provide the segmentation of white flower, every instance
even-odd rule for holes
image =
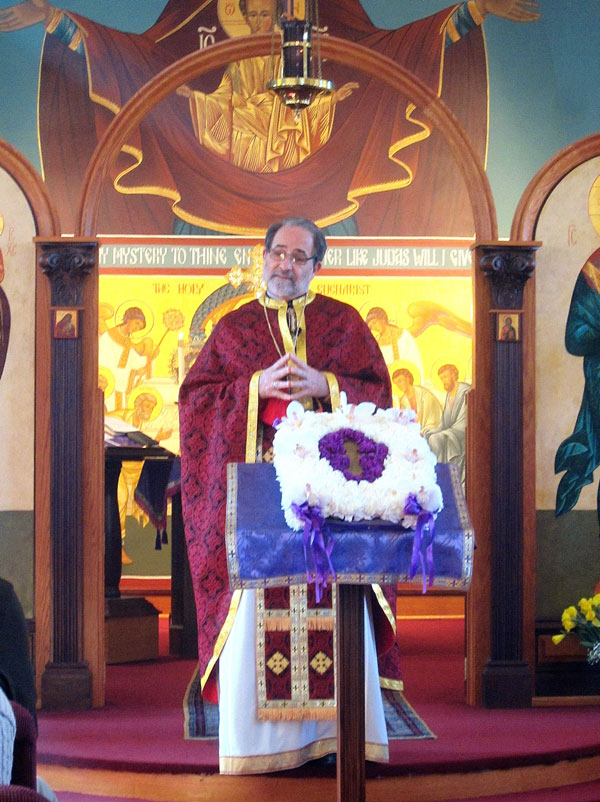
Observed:
[[[378,409],[370,402],[349,406],[344,396],[342,408],[330,413],[306,412],[298,401],[290,403],[287,416],[278,427],[274,439],[274,464],[282,495],[282,503],[288,527],[299,530],[304,526],[291,511],[292,505],[307,502],[312,506],[319,506],[324,517],[336,517],[348,521],[381,518],[413,529],[416,525],[417,515],[403,513],[408,497],[414,496],[422,509],[437,514],[443,507],[442,495],[435,474],[436,459],[420,432],[412,410]],[[350,428],[377,442],[387,446],[388,453],[382,464],[382,473],[373,481],[347,479],[341,470],[334,469],[328,460],[320,456],[319,443],[323,436],[344,428]]]
[[[303,405],[299,401],[295,400],[291,401],[287,408],[286,413],[287,419],[294,421],[299,424],[301,422],[305,412]]]
[[[377,408],[375,404],[371,402],[360,402],[355,408],[355,417],[360,418],[367,418],[373,416]]]

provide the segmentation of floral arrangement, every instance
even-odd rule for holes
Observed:
[[[421,562],[424,583],[426,574],[433,581],[432,541],[435,515],[443,508],[442,494],[435,473],[436,459],[423,437],[412,410],[378,409],[371,403],[348,405],[342,392],[342,408],[330,413],[306,411],[299,402],[290,402],[285,419],[277,422],[273,445],[274,464],[282,495],[282,506],[288,526],[295,530],[304,530],[304,545],[307,562],[307,577],[318,585],[330,574],[335,578],[330,559],[333,542],[325,520],[334,517],[347,521],[381,519],[415,530],[411,576]],[[421,548],[425,532],[430,533],[425,557]]]
[[[324,517],[336,517],[347,521],[380,518],[412,529],[416,528],[418,513],[416,506],[435,515],[442,509],[443,503],[435,472],[436,459],[420,432],[412,410],[377,409],[374,404],[344,405],[332,414],[307,411],[296,401],[288,406],[286,417],[278,423],[273,445],[275,467],[282,494],[282,506],[289,527],[298,531],[304,525],[292,508],[307,502],[310,507],[319,507]],[[353,443],[359,461],[352,467],[347,443]]]
[[[591,598],[582,598],[576,606],[569,606],[563,611],[561,620],[563,631],[552,637],[553,643],[558,644],[568,635],[572,634],[577,636],[581,644],[588,649],[588,663],[593,664],[600,662],[600,592]]]

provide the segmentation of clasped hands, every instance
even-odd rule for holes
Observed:
[[[285,400],[297,400],[309,397],[324,398],[329,395],[329,388],[327,380],[324,374],[308,365],[294,354],[290,353],[283,356],[262,372],[259,378],[258,391],[259,398],[263,399],[274,398]]]

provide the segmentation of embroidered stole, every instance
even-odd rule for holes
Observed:
[[[256,589],[256,658],[258,693],[258,718],[271,720],[292,719],[334,719],[336,714],[335,670],[337,651],[335,620],[335,586],[329,586],[321,602],[317,604],[313,585],[294,585],[289,587]]]

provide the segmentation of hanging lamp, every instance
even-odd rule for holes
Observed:
[[[304,4],[293,0],[284,0],[282,11],[278,22],[281,33],[281,45],[279,75],[275,78],[275,25],[273,29],[271,68],[271,78],[267,83],[267,88],[275,92],[285,106],[292,109],[297,115],[303,109],[308,107],[318,95],[331,93],[335,88],[332,82],[323,78],[320,49],[320,34],[318,12],[318,0],[305,0]],[[313,54],[313,40],[317,51]]]

